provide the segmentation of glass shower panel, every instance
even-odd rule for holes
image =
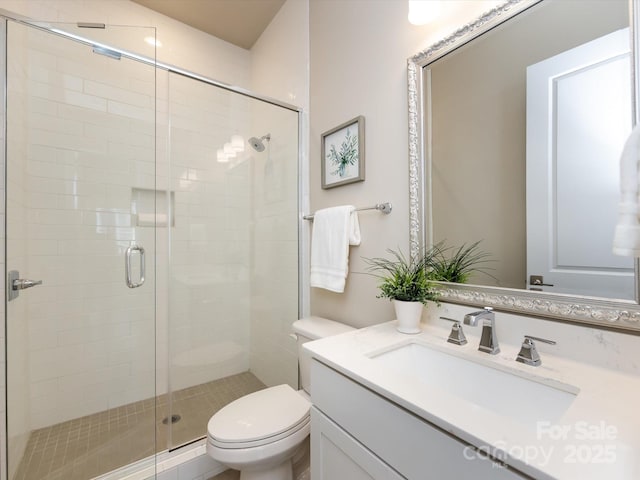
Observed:
[[[155,454],[155,194],[155,149],[155,67],[112,52],[10,20],[7,25],[7,79],[6,212],[7,272],[16,271],[16,278],[43,281],[40,285],[23,290],[6,304],[7,342],[8,479],[87,480]],[[104,40],[130,38],[140,42],[155,35],[153,29],[108,26],[99,33]],[[75,30],[78,36],[84,35],[76,26],[59,26],[61,30]],[[131,44],[130,52],[143,49]]]
[[[289,383],[297,389],[296,345],[289,336],[291,323],[298,318],[297,186],[298,182],[298,112],[290,110],[172,72],[168,77],[168,122],[170,129],[168,180],[171,187],[165,199],[175,216],[170,222],[168,255],[169,291],[166,326],[169,343],[166,366],[168,371],[166,423],[167,447],[171,449],[205,436],[208,419],[218,410],[236,398],[271,385]],[[253,137],[263,145],[256,150],[247,141]]]

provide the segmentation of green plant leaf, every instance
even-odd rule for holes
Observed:
[[[428,301],[438,301],[437,285],[430,279],[426,266],[428,258],[421,256],[416,259],[408,259],[400,250],[396,251],[390,249],[386,251],[391,254],[391,259],[377,257],[363,259],[369,265],[368,270],[381,280],[379,285],[380,293],[377,298],[386,298],[404,301],[420,302],[424,304]]]
[[[442,281],[458,283],[466,283],[472,273],[479,272],[494,277],[487,272],[489,263],[494,261],[490,255],[479,248],[480,241],[458,247],[446,246],[444,241],[433,246],[414,258],[408,258],[399,250],[386,250],[392,258],[362,258],[368,265],[368,271],[380,279],[378,298],[386,298],[404,301],[416,301],[424,304],[429,300],[438,302],[439,296],[437,281]]]
[[[479,247],[480,241],[476,241],[469,245],[465,244],[459,247],[447,246],[444,240],[431,247],[429,255],[429,264],[428,262],[429,275],[432,280],[452,282],[455,283],[467,283],[471,274],[475,272],[479,272],[494,278],[491,274],[486,271],[491,268],[486,265],[494,261],[489,253],[482,251]]]

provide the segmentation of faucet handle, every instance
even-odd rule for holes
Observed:
[[[557,342],[550,340],[538,337],[528,335],[524,335],[525,341],[528,340],[533,341],[533,340],[552,345],[556,345]]]
[[[535,344],[533,341],[538,341],[555,346],[555,341],[528,335],[524,335],[525,339],[517,356],[515,361],[532,366],[538,366],[542,363]]]
[[[454,322],[452,329],[446,342],[452,343],[458,345],[464,345],[468,342],[464,334],[460,321],[452,318],[441,316],[440,319],[452,322]]]

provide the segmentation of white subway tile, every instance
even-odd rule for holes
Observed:
[[[112,114],[134,119],[135,119],[151,122],[155,119],[155,113],[153,108],[148,108],[135,106],[115,101],[109,100],[107,103],[107,111]]]
[[[83,222],[83,212],[75,210],[43,209],[32,208],[28,210],[27,223],[31,223],[43,225],[55,225],[59,226],[76,225],[81,225]]]
[[[29,345],[30,351],[53,349],[58,346],[57,333],[57,329],[54,327],[48,324],[47,328],[37,329],[30,328]],[[46,321],[50,323],[52,319],[47,318]]]
[[[108,100],[112,100],[133,106],[146,108],[147,109],[152,109],[154,105],[153,97],[148,94],[149,90],[145,93],[141,93],[132,91],[129,84],[126,86],[130,88],[118,88],[108,84],[85,80],[84,83],[84,92],[88,94],[104,98]]]
[[[112,227],[130,227],[132,224],[132,215],[125,213],[119,213],[103,212],[97,211],[99,212],[85,212],[84,219],[84,225],[92,225]]]
[[[120,143],[129,146],[136,146],[151,149],[155,146],[155,138],[151,135],[147,135],[137,132],[133,132],[129,130],[124,130],[122,124],[110,127],[85,124],[84,127],[84,135],[91,138],[103,139],[115,143]]]
[[[54,146],[52,147],[77,151],[105,153],[107,144],[105,140],[89,138],[79,135],[73,135],[53,133],[45,130],[40,130],[34,129],[33,134],[34,142],[39,145]],[[42,176],[49,176],[53,178],[62,178],[57,175],[39,175]]]
[[[80,121],[69,119],[64,119],[50,114],[32,113],[28,116],[27,128],[63,134],[76,135],[82,135],[83,131],[83,125]]]

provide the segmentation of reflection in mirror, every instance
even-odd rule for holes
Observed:
[[[629,28],[623,28],[589,41],[527,67],[527,106],[526,111],[527,151],[526,160],[527,276],[529,287],[557,292],[630,299],[634,298],[634,267],[632,258],[612,255],[612,242],[620,193],[619,159],[632,125],[630,47]]]
[[[619,160],[623,145],[631,129],[633,117],[629,4],[628,0],[542,1],[510,1],[409,60],[409,82],[412,249],[442,241],[455,245],[480,241],[480,248],[494,259],[491,275],[475,274],[469,282],[480,287],[464,287],[468,304],[483,296],[498,296],[503,288],[545,292],[541,294],[523,293],[529,303],[552,297],[570,303],[574,297],[546,296],[546,292],[614,299],[631,301],[636,298],[634,259],[612,256],[611,248],[619,198]],[[517,292],[504,290],[502,295],[512,295],[511,304],[518,303]],[[499,287],[493,294],[481,292],[484,286]]]

